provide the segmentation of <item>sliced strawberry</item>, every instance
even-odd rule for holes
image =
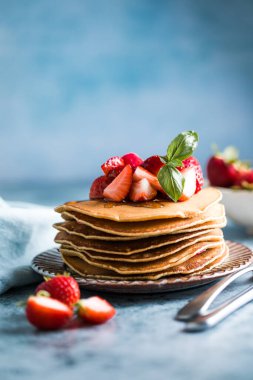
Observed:
[[[146,178],[142,179],[133,183],[130,190],[129,196],[130,200],[135,201],[133,202],[142,201],[146,201],[151,200],[155,198],[158,192],[154,189]]]
[[[125,199],[125,198],[128,194],[132,183],[132,169],[130,165],[127,165],[117,177],[104,189],[103,196],[104,198],[118,202],[119,202]]]
[[[137,166],[140,166],[143,162],[143,161],[137,154],[130,152],[132,153],[128,153],[121,157],[124,161],[125,165],[131,165],[132,169],[135,170]]]
[[[89,195],[90,199],[100,199],[104,198],[103,193],[104,189],[113,181],[113,178],[105,176],[100,176],[94,180],[91,186]]]
[[[36,288],[35,293],[36,294],[41,291],[47,291],[51,297],[60,301],[64,303],[69,306],[72,306],[79,301],[80,297],[80,290],[79,286],[77,282],[73,277],[69,276],[60,275],[53,278],[43,282]]]
[[[115,177],[122,171],[126,164],[125,165],[124,159],[118,156],[114,156],[114,157],[109,158],[101,167],[105,175],[110,175]]]
[[[156,176],[140,166],[138,166],[135,171],[133,175],[133,182],[136,182],[144,178],[148,180],[149,182],[155,189],[163,192],[163,190]]]
[[[79,303],[79,308],[78,313],[80,317],[89,322],[95,324],[100,324],[105,322],[112,318],[116,313],[116,312],[114,308],[110,303],[103,299],[97,296],[94,296],[89,298],[80,300]]]
[[[160,156],[156,155],[155,155],[146,159],[141,166],[147,170],[148,171],[157,176],[158,172],[159,172],[160,168],[164,166],[164,163],[161,161]]]
[[[189,168],[185,168],[181,170],[181,173],[185,180],[183,191],[183,192],[180,198],[179,197],[179,201],[185,201],[189,199],[195,194],[196,188],[196,174],[194,166]]]
[[[204,182],[204,180],[201,166],[199,162],[195,157],[192,156],[184,160],[183,161],[183,167],[179,167],[178,170],[181,171],[185,168],[189,168],[193,167],[195,169],[196,177],[196,189],[195,193],[197,193],[202,189]]]
[[[46,330],[51,330],[58,329],[62,327],[69,321],[73,314],[73,310],[65,304],[57,300],[48,297],[36,296],[29,296],[26,307],[26,315],[29,322],[39,329]]]

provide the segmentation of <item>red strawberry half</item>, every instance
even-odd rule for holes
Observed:
[[[181,170],[181,173],[185,180],[184,185],[183,191],[181,196],[179,199],[179,201],[185,201],[189,199],[195,194],[196,190],[196,172],[194,167],[189,167]]]
[[[158,173],[161,168],[162,166],[163,168],[164,164],[161,160],[160,157],[161,156],[155,155],[146,159],[141,166],[147,170],[148,171],[157,176]]]
[[[87,322],[95,324],[100,324],[105,322],[112,318],[116,313],[115,309],[113,307],[110,303],[103,299],[97,296],[94,296],[89,298],[80,300],[79,303],[79,309],[78,313],[80,317],[87,321]]]
[[[138,167],[137,167],[133,175],[133,181],[135,182],[139,181],[144,178],[148,180],[149,182],[155,189],[163,192],[163,190],[156,176],[151,173],[142,167],[140,166]]]
[[[183,161],[183,167],[178,167],[178,170],[182,172],[183,169],[189,168],[193,168],[195,169],[196,179],[196,186],[195,193],[197,193],[202,189],[204,182],[203,174],[202,171],[201,166],[199,162],[195,157],[192,156],[184,160]]]
[[[117,202],[119,202],[125,199],[125,198],[128,194],[132,183],[132,169],[130,165],[127,165],[115,179],[104,189],[103,196],[104,198]]]
[[[127,165],[129,164],[132,168],[134,171],[138,165],[139,167],[143,162],[143,160],[135,153],[131,153],[133,152],[129,153],[128,153],[123,156],[122,155],[123,162],[124,160],[125,165]]]
[[[33,325],[39,329],[46,330],[51,330],[58,329],[62,327],[69,321],[73,314],[73,310],[65,304],[55,299],[50,298],[42,296],[29,296],[26,307],[26,315],[29,322]]]
[[[91,186],[89,195],[90,199],[100,199],[104,198],[103,193],[104,189],[113,181],[113,177],[101,176],[94,180]]]
[[[146,201],[151,200],[155,198],[158,192],[154,189],[146,178],[142,179],[133,183],[130,190],[129,196],[130,200],[135,201],[133,202],[142,201]]]
[[[118,156],[114,156],[114,157],[109,158],[101,167],[105,175],[109,175],[115,177],[122,171],[124,167],[127,163],[124,162],[124,159]]]
[[[79,301],[80,297],[80,292],[79,285],[73,277],[69,276],[57,276],[53,278],[41,283],[36,289],[35,294],[36,294],[40,291],[47,291],[51,297],[60,301],[64,303],[69,306],[72,306]]]

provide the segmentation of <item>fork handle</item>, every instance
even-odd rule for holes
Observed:
[[[191,301],[176,314],[176,319],[182,321],[186,321],[190,320],[194,317],[205,312],[217,296],[232,282],[239,277],[243,275],[248,272],[253,271],[253,267],[251,266],[239,271],[224,278],[214,285],[209,288]]]
[[[219,323],[233,312],[237,310],[249,302],[253,300],[253,286],[240,293],[229,301],[226,302],[222,305],[216,309],[208,313],[202,315],[198,315],[187,323],[185,327],[185,331],[202,331],[212,327]]]

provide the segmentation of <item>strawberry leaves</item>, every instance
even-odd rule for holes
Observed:
[[[169,145],[167,149],[167,155],[160,158],[166,163],[159,171],[157,177],[163,189],[171,199],[176,203],[182,194],[184,187],[184,179],[181,173],[177,168],[183,166],[183,160],[191,156],[193,152],[196,148],[198,143],[199,138],[197,133],[193,131],[187,131],[179,134]]]

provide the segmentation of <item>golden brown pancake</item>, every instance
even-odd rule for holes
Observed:
[[[154,220],[159,219],[182,218],[193,218],[208,210],[208,208],[217,203],[221,200],[221,192],[215,188],[210,187],[202,190],[193,196],[188,200],[184,202],[179,202],[175,203],[171,201],[161,200],[146,202],[140,202],[136,203],[130,202],[110,202],[102,200],[92,200],[68,202],[63,205],[56,207],[56,211],[60,213],[67,212],[71,213],[75,212],[79,214],[97,218],[105,219],[120,222],[132,222]]]
[[[130,236],[134,239],[136,237],[145,237],[162,235],[176,233],[191,229],[196,231],[195,226],[199,230],[202,224],[215,221],[219,226],[225,224],[225,213],[224,206],[220,204],[215,204],[206,211],[195,217],[186,219],[180,218],[162,219],[143,222],[117,222],[109,220],[96,218],[75,212],[63,212],[62,216],[64,219],[75,220],[79,223],[87,225],[95,229],[111,234],[123,236]]]
[[[223,246],[223,242],[219,241],[217,242],[200,242],[192,245],[186,248],[181,249],[179,252],[160,258],[156,260],[145,262],[129,262],[117,261],[101,260],[92,258],[83,252],[73,250],[62,247],[60,248],[60,252],[64,254],[68,254],[75,255],[92,265],[104,268],[118,273],[124,275],[133,275],[138,274],[154,273],[158,272],[165,271],[173,267],[183,263],[187,261],[194,256],[198,256],[202,252],[211,248]]]
[[[183,278],[182,274],[190,274],[195,272],[199,274],[203,271],[211,268],[212,263],[220,263],[227,257],[228,253],[228,248],[225,244],[223,247],[218,247],[209,249],[206,251],[197,255],[180,265],[174,267],[167,271],[151,274],[128,276],[119,274],[104,268],[94,266],[75,256],[68,255],[63,253],[62,257],[65,263],[75,272],[82,276],[89,278],[109,280],[157,280],[161,278],[170,276],[174,279],[180,278],[181,279]]]
[[[169,255],[170,250],[172,254],[185,247],[200,241],[218,241],[223,239],[223,232],[219,229],[213,229],[208,232],[203,234],[199,234],[193,233],[177,235],[167,235],[159,237],[143,239],[141,240],[125,242],[113,242],[93,240],[88,240],[84,239],[79,236],[71,235],[65,232],[60,232],[56,235],[55,242],[64,246],[68,246],[74,248],[74,250],[83,251],[88,254],[89,252],[92,257],[101,259],[106,258],[110,258],[113,260],[120,260],[126,258],[126,261],[131,261],[141,257],[142,257],[136,253],[143,253],[143,257],[145,258],[151,257],[151,260],[164,252]],[[181,235],[184,239],[180,240]]]
[[[52,226],[57,230],[66,232],[69,234],[79,236],[87,240],[89,239],[94,240],[99,240],[113,242],[120,242],[124,241],[129,242],[133,242],[133,244],[139,240],[149,239],[152,246],[154,240],[156,242],[157,236],[145,238],[141,236],[123,236],[110,234],[93,228],[87,225],[79,223],[74,220],[64,221],[60,223],[56,223]],[[190,229],[185,229],[181,231],[177,231],[175,234],[171,234],[168,236],[163,235],[159,237],[160,241],[169,239],[174,242],[180,241],[188,238],[189,234],[194,235],[207,233],[213,229],[220,228],[224,227],[225,223],[225,218],[212,222],[209,222],[201,224],[201,229],[196,228]]]
[[[229,256],[229,249],[226,245],[225,248],[223,255],[222,255],[215,260],[209,263],[206,267],[201,270],[194,272],[194,274],[201,274],[209,272],[212,269],[216,267],[225,261]]]
[[[151,220],[144,222],[116,222],[111,220],[95,218],[87,215],[83,215],[75,212],[63,212],[61,216],[65,219],[66,216],[75,220],[81,224],[85,224],[95,229],[115,235],[136,237],[134,236],[140,236],[144,237],[162,235],[168,234],[198,226],[204,223],[216,221],[220,222],[224,219],[225,213],[224,206],[220,204],[216,204],[201,214],[193,218],[189,218],[185,219],[181,218],[161,219],[157,220]]]

